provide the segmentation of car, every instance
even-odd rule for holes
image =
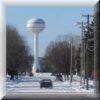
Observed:
[[[56,73],[52,73],[51,76],[56,76]]]
[[[61,74],[57,74],[56,77],[56,81],[63,81],[63,78]]]
[[[40,88],[53,88],[53,84],[52,80],[48,79],[44,79],[40,81]]]

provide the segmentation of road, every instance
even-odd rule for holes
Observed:
[[[70,83],[67,79],[67,81],[59,82],[60,81],[55,81],[54,77],[48,77],[51,78],[53,81],[53,87],[52,89],[48,88],[44,88],[40,89],[40,81],[42,78],[46,78],[44,77],[20,77],[20,79],[15,81],[8,81],[7,84],[7,93],[85,93],[94,94],[94,90],[95,89],[91,88],[88,90],[84,89],[86,88],[81,88],[85,86],[80,86],[80,81],[73,81],[71,85]]]

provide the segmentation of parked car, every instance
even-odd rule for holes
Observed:
[[[44,79],[40,81],[40,88],[44,88],[42,87],[47,88],[53,88],[53,84],[52,80],[48,79]]]
[[[52,73],[51,76],[56,76],[56,73]]]
[[[63,81],[63,78],[61,74],[57,74],[56,77],[56,81]]]

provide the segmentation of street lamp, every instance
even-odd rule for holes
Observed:
[[[45,23],[42,19],[38,18],[34,18],[30,19],[27,23],[27,27],[33,34],[34,32],[34,63],[32,69],[32,73],[35,74],[37,70],[38,67],[39,69],[38,56],[38,38],[39,34],[45,27]]]

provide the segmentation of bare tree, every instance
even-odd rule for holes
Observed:
[[[71,53],[70,55],[71,51],[70,44],[68,40],[64,39],[60,38],[62,39],[57,39],[56,41],[52,41],[48,46],[46,50],[45,57],[45,59],[46,63],[45,61],[46,67],[48,67],[51,72],[62,73],[66,75],[67,75],[67,80],[70,73],[70,61]],[[73,66],[72,70],[73,68],[74,70],[74,64],[75,62],[74,61],[76,60],[73,60],[72,64]],[[73,52],[76,51],[74,49],[76,48],[73,46]],[[73,59],[76,59],[75,58],[74,55],[75,57],[74,52],[73,54]]]
[[[30,63],[30,57],[29,48],[26,44],[25,39],[24,41],[23,37],[20,36],[18,31],[15,27],[7,25],[7,30],[6,32],[7,36],[6,34],[7,38],[6,36],[7,42],[6,40],[7,44],[7,52],[6,50],[7,54],[7,66],[6,64],[7,70],[7,72],[10,76],[11,74],[11,79],[14,79],[14,76],[17,75],[18,77],[18,72],[25,72],[27,70],[31,70],[31,67],[32,59]]]

